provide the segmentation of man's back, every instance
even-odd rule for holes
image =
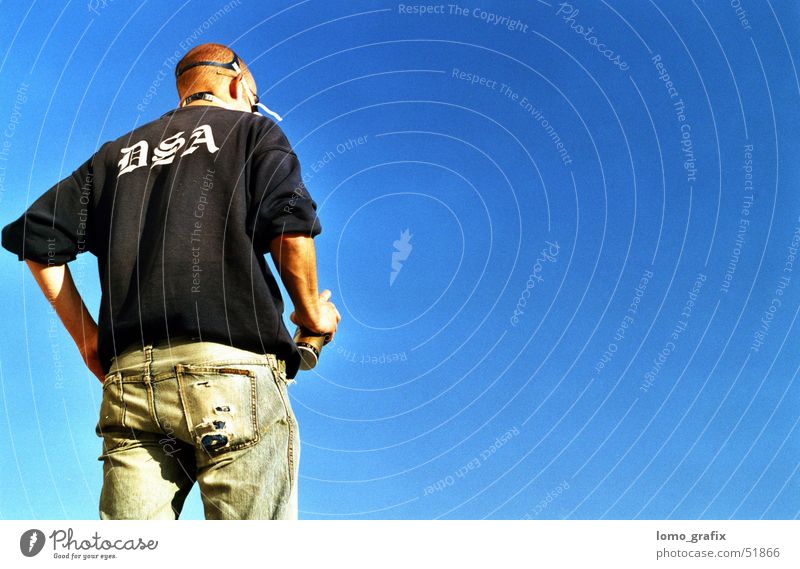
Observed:
[[[20,239],[19,230],[25,225],[24,245],[28,248],[47,243],[38,256],[65,263],[85,249],[97,255],[103,295],[99,319],[99,357],[107,370],[113,356],[129,347],[180,336],[194,337],[255,351],[272,353],[287,361],[287,371],[292,378],[298,365],[296,349],[281,318],[283,304],[276,281],[263,258],[273,238],[284,233],[303,233],[312,237],[321,232],[314,202],[302,184],[299,162],[283,132],[269,119],[253,114],[206,105],[178,108],[116,140],[106,143],[91,159],[35,203],[27,221],[3,239]]]

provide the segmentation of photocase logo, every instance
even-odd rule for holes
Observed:
[[[393,245],[395,249],[392,253],[392,259],[391,264],[392,270],[389,283],[391,287],[403,266],[401,262],[407,260],[413,247],[410,243],[411,235],[407,227],[405,231],[401,232],[400,239],[394,241]]]
[[[32,557],[38,554],[43,548],[45,544],[45,537],[43,531],[36,529],[30,529],[23,533],[20,539],[20,549],[22,554],[27,557]]]

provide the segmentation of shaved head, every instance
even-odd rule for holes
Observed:
[[[204,65],[200,65],[184,72],[176,80],[176,85],[179,97],[182,100],[191,94],[203,91],[210,91],[216,94],[225,93],[232,78],[237,76],[235,71],[219,67]],[[203,61],[212,61],[222,63],[230,63],[234,57],[234,51],[222,44],[206,43],[192,48],[177,64],[176,71],[192,63]],[[255,82],[246,64],[240,58],[239,65],[245,79],[255,93],[257,88]]]

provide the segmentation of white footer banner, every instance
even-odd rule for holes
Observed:
[[[687,567],[800,568],[800,521],[693,521],[689,520],[605,521],[576,520],[468,521],[213,521],[83,521],[29,520],[25,521],[0,521],[0,560],[3,566],[17,568],[56,564],[60,566],[162,567],[164,563],[200,564],[204,567],[315,567],[357,569],[435,567],[562,567],[566,563],[586,563],[588,567]]]

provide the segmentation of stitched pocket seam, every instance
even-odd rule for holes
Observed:
[[[229,452],[253,446],[261,440],[261,434],[258,429],[257,412],[256,374],[251,370],[228,367],[203,365],[177,364],[175,369],[181,403],[187,423],[193,436],[195,424],[190,412],[186,403],[184,379],[187,373],[202,375],[236,375],[247,376],[250,382],[251,428],[254,436],[249,440],[240,442],[209,453],[209,456],[219,456]]]

